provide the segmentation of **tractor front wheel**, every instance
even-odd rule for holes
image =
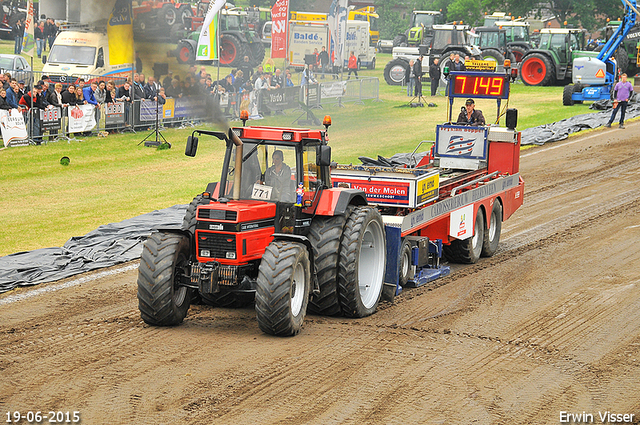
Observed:
[[[143,320],[149,324],[159,326],[170,326],[180,324],[186,315],[190,305],[191,297],[191,289],[181,285],[190,272],[189,258],[190,254],[189,238],[180,234],[156,232],[149,236],[144,245],[140,263],[137,283],[138,289],[139,309]]]
[[[306,313],[310,290],[310,263],[307,248],[300,243],[284,241],[275,241],[268,244],[260,264],[255,299],[255,306],[258,324],[261,330],[268,334],[283,336],[294,336],[301,330]]]

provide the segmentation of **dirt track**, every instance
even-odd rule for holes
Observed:
[[[593,414],[593,423],[601,423],[597,413],[633,414],[634,424],[640,417],[640,164],[640,124],[632,123],[624,130],[601,131],[522,153],[521,172],[526,183],[524,205],[503,227],[502,242],[497,256],[467,267],[456,266],[452,275],[427,288],[407,290],[392,304],[384,303],[375,315],[361,320],[308,316],[301,334],[293,338],[268,337],[259,331],[253,309],[230,310],[193,306],[183,325],[173,328],[157,328],[144,325],[137,310],[135,265],[108,277],[68,280],[73,286],[9,303],[12,296],[32,293],[33,289],[22,289],[0,296],[0,420],[7,420],[6,411],[79,411],[84,424],[213,424],[560,424],[560,412]]]

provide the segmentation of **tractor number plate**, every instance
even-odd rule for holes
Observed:
[[[252,192],[252,199],[265,200],[269,200],[271,199],[272,187],[270,186],[258,184],[254,184]]]

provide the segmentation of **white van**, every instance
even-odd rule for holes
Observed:
[[[109,59],[109,45],[107,33],[75,31],[63,31],[56,38],[49,56],[43,56],[43,65],[42,74],[50,76],[53,81],[66,81],[66,78],[54,78],[54,76],[99,76],[111,79],[126,78],[132,74],[132,63],[112,65]]]

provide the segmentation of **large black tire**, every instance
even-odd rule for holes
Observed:
[[[220,40],[221,51],[220,58],[220,64],[225,66],[234,67],[239,67],[245,56],[252,57],[247,44],[241,43],[239,39],[233,35],[229,34],[223,34]]]
[[[627,52],[624,47],[620,46],[615,53],[615,57],[619,71],[618,74],[625,73],[629,70],[629,57]]]
[[[475,219],[474,230],[473,236],[464,240],[453,240],[450,245],[444,247],[444,253],[447,260],[457,263],[465,263],[469,264],[476,263],[479,259],[481,255],[483,247],[484,233],[485,226],[484,219],[484,214],[481,209],[478,209]]]
[[[409,67],[409,62],[403,59],[396,58],[387,63],[384,70],[384,77],[387,84],[392,85],[401,85],[408,82],[407,78]]]
[[[264,44],[260,42],[256,42],[248,45],[248,47],[251,53],[251,60],[255,67],[261,65],[265,57],[266,52]]]
[[[294,336],[301,330],[306,313],[310,290],[310,263],[306,247],[300,243],[284,241],[275,241],[267,246],[260,265],[259,270],[255,300],[255,306],[258,324],[261,330],[268,334],[283,336]]]
[[[179,24],[184,28],[189,20],[190,17],[191,19],[194,15],[193,10],[190,5],[184,4],[178,9],[178,24]]]
[[[443,54],[442,59],[440,62],[441,79],[442,85],[446,86],[448,80],[447,79],[444,72],[444,68],[448,66],[450,71],[454,70],[451,64],[453,62],[449,59],[451,54],[458,54],[460,57],[460,61],[464,64],[465,52],[456,50],[446,52],[447,53]]]
[[[515,58],[515,62],[511,64],[513,65],[512,66],[516,63],[520,63],[524,57],[528,49],[525,48],[520,46],[513,46],[509,48],[511,52]]]
[[[173,4],[170,3],[163,5],[157,15],[157,23],[160,28],[168,29],[172,26],[178,22],[178,11]]]
[[[520,66],[520,77],[525,85],[536,86],[549,86],[554,84],[556,80],[555,73],[555,67],[549,58],[545,55],[538,53],[532,53],[525,56]]]
[[[397,47],[402,45],[404,43],[406,46],[407,39],[405,35],[403,34],[398,34],[400,35],[396,35],[393,39],[393,47]]]
[[[159,326],[170,326],[180,324],[186,315],[190,305],[191,297],[191,292],[187,287],[179,286],[177,281],[179,276],[189,274],[189,257],[190,253],[189,238],[178,234],[157,232],[150,235],[144,245],[140,263],[137,283],[138,291],[139,309],[143,320],[149,324]]]
[[[503,210],[500,200],[496,199],[493,205],[488,229],[485,225],[484,232],[482,250],[481,255],[484,257],[492,257],[497,251],[501,233]]]
[[[348,217],[341,242],[338,272],[338,293],[343,315],[350,317],[363,317],[373,314],[376,310],[383,289],[386,261],[386,243],[384,227],[380,213],[377,209],[370,207],[357,207]]]
[[[190,40],[184,39],[186,40],[181,40],[178,44],[176,52],[177,61],[182,64],[191,64],[195,63],[196,58],[195,43]]]
[[[482,59],[486,61],[495,61],[498,66],[504,64],[505,57],[504,56],[501,52],[495,49],[489,48],[487,49],[482,50]]]
[[[565,85],[563,89],[563,105],[566,106],[573,106],[575,102],[572,98],[572,94],[574,93],[574,85]]]
[[[187,230],[195,236],[195,230],[197,222],[196,212],[199,205],[207,205],[210,203],[210,199],[204,198],[202,194],[199,194],[193,199],[187,208],[185,215],[183,219],[182,228],[183,230]]]
[[[409,242],[404,241],[402,245],[400,260],[400,271],[399,280],[400,286],[404,287],[408,283],[410,274],[411,266],[411,253],[412,251]]]
[[[331,217],[317,217],[313,220],[308,237],[312,245],[320,294],[312,297],[309,303],[308,309],[311,313],[331,316],[340,315],[341,311],[337,289],[337,271],[341,238],[346,220],[346,216],[335,216]]]

